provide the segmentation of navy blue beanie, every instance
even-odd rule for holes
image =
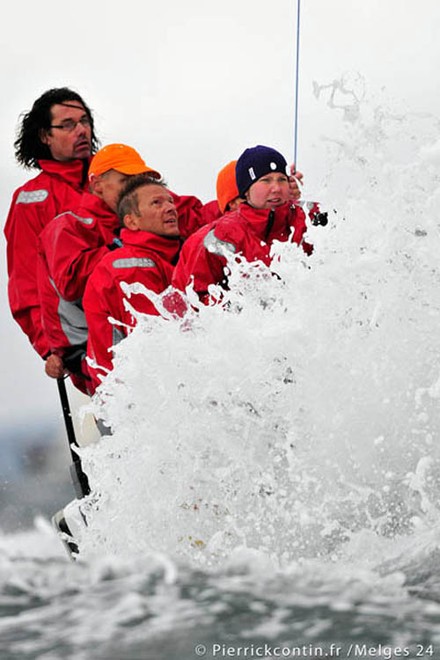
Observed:
[[[240,197],[244,197],[246,192],[250,187],[254,183],[261,177],[273,172],[280,172],[287,175],[287,163],[284,157],[279,152],[272,148],[260,145],[246,149],[239,158],[236,165],[236,182]]]

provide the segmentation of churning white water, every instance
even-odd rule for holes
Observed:
[[[94,411],[110,425],[113,434],[82,453],[94,494],[84,506],[88,522],[79,542],[85,557],[104,552],[127,556],[160,551],[199,567],[221,565],[237,547],[258,550],[283,565],[309,557],[335,561],[360,532],[385,543],[397,536],[409,538],[438,523],[440,376],[438,329],[440,320],[439,221],[438,213],[440,143],[435,144],[439,123],[428,116],[392,115],[384,109],[364,107],[357,98],[345,107],[346,134],[327,144],[328,171],[320,205],[329,212],[329,226],[311,228],[308,236],[316,248],[311,258],[289,244],[274,245],[274,275],[261,266],[240,265],[232,270],[231,287],[222,306],[198,307],[182,319],[140,317],[135,331],[118,347],[114,372],[107,378],[96,401]]]

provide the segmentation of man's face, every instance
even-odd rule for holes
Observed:
[[[103,199],[109,208],[116,212],[119,196],[125,184],[130,177],[129,175],[124,174],[112,169],[98,176],[92,176],[90,182],[90,187],[92,192]]]
[[[125,224],[129,229],[147,231],[161,236],[172,237],[179,237],[178,218],[177,210],[172,197],[167,189],[158,185],[152,184],[140,187],[137,191],[139,209],[140,215],[130,214],[124,220]]]
[[[40,137],[41,141],[49,147],[53,160],[64,161],[68,161],[76,159],[85,159],[90,157],[91,153],[91,145],[92,131],[85,108],[78,101],[66,101],[66,104],[56,104],[51,107],[51,128],[41,132]]]
[[[252,207],[262,209],[274,208],[283,204],[289,199],[289,181],[287,175],[277,172],[273,172],[262,177],[252,184],[247,193],[247,200]]]

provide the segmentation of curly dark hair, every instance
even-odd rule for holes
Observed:
[[[140,215],[139,202],[137,192],[139,188],[150,185],[158,185],[166,189],[166,183],[163,178],[158,179],[150,176],[148,172],[130,177],[127,181],[119,196],[117,207],[117,214],[122,226],[125,215],[132,213],[138,216]]]
[[[90,121],[92,138],[91,143],[93,154],[99,148],[99,141],[96,136],[94,129],[93,115],[90,109],[79,94],[66,87],[50,89],[41,95],[34,103],[31,110],[20,115],[21,121],[17,131],[17,137],[14,143],[14,149],[17,162],[26,168],[36,168],[41,169],[38,163],[39,159],[53,159],[49,147],[40,140],[40,130],[50,130],[51,119],[51,109],[53,105],[73,101],[78,102],[82,104]]]

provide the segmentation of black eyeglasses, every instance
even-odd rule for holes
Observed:
[[[76,121],[72,119],[68,119],[64,121],[58,125],[50,125],[50,128],[56,128],[64,131],[69,133],[75,130],[76,126],[80,124],[85,127],[91,126],[91,119],[87,116],[85,116],[80,119]]]

